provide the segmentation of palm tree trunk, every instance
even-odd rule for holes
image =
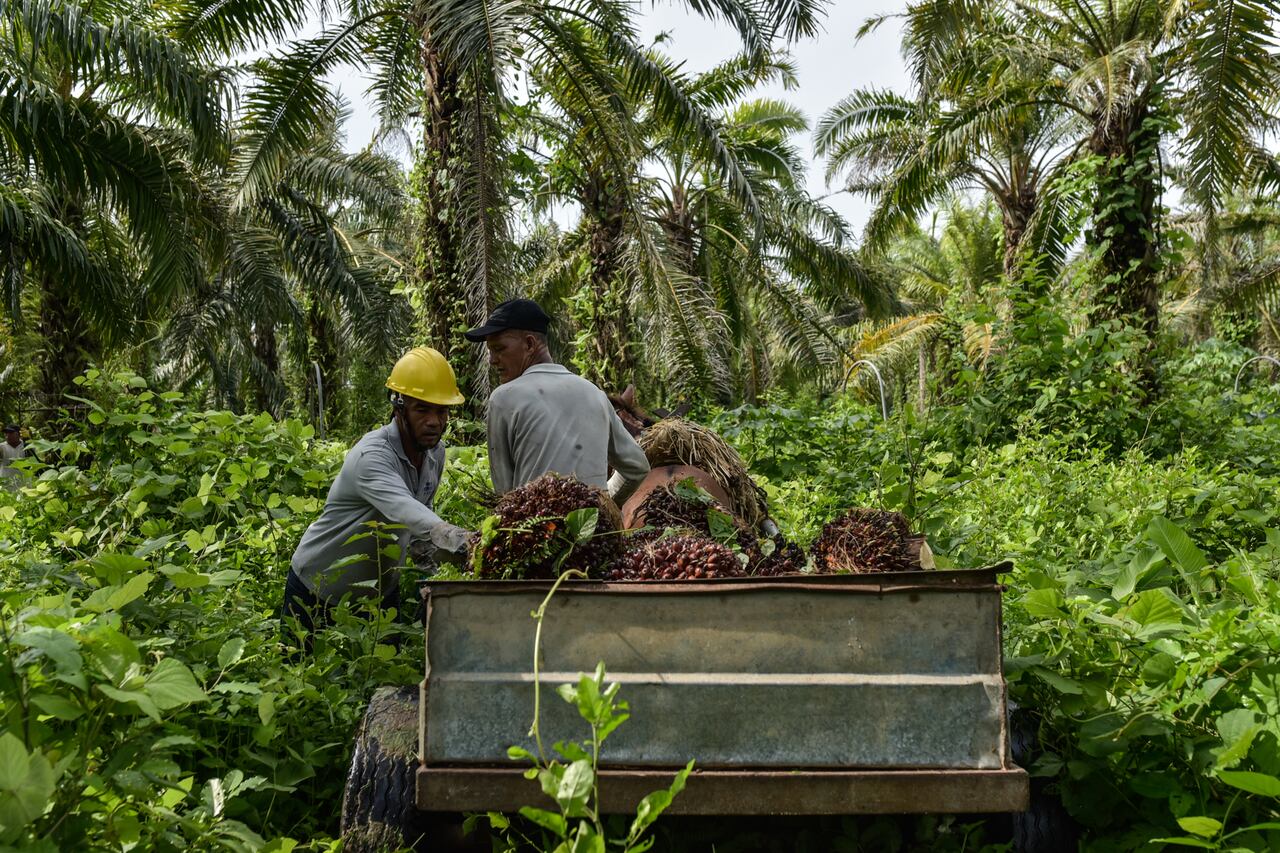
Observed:
[[[1096,131],[1091,141],[1092,152],[1102,158],[1093,210],[1093,231],[1090,242],[1099,249],[1105,302],[1101,315],[1134,322],[1152,338],[1158,330],[1159,318],[1158,263],[1156,245],[1158,131],[1153,125],[1152,109],[1144,107],[1127,114],[1122,113]]]
[[[609,178],[593,174],[582,199],[591,271],[590,279],[593,297],[590,311],[593,356],[589,377],[602,387],[615,392],[635,382],[635,362],[630,336],[632,325],[631,313],[622,261],[625,237],[624,226],[625,209],[622,197]]]
[[[1009,198],[997,198],[1001,213],[1004,239],[1003,248],[1003,272],[1010,281],[1015,281],[1021,276],[1023,263],[1026,259],[1022,255],[1022,242],[1032,219],[1037,210],[1038,198],[1034,190],[1029,187],[1022,187]]]
[[[339,364],[339,350],[330,318],[313,303],[308,310],[307,319],[311,343],[311,355],[319,368],[324,404],[323,419],[329,425],[335,424],[338,413],[337,391],[340,371]]]
[[[99,353],[99,347],[82,314],[74,308],[75,301],[58,276],[47,273],[40,277],[41,293],[38,324],[39,339],[43,343],[39,366],[40,405],[54,411],[62,402],[63,394],[73,387],[73,380],[84,372]]]
[[[918,375],[917,379],[918,411],[923,414],[927,407],[927,383],[928,349],[926,342],[922,341],[918,348]]]
[[[279,376],[280,368],[278,345],[274,324],[266,321],[254,326],[252,338],[255,355],[264,370],[271,376]],[[255,381],[254,386],[255,404],[258,411],[268,412],[274,415],[279,415],[279,401],[275,400],[266,382]]]
[[[446,66],[427,33],[423,38],[422,63],[424,89],[422,149],[411,180],[417,208],[417,250],[415,254],[414,274],[420,298],[417,302],[421,331],[428,345],[440,351],[454,368],[464,394],[469,398],[475,372],[466,369],[472,354],[462,333],[468,326],[467,308],[459,261],[461,246],[458,236],[451,167],[457,156],[454,140],[455,121],[461,108],[458,75]]]

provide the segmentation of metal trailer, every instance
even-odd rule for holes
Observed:
[[[645,794],[667,785],[675,772],[693,758],[697,767],[667,813],[690,815],[832,815],[950,813],[1027,813],[1029,775],[1012,761],[1001,644],[1001,588],[996,578],[1003,565],[977,570],[660,582],[564,582],[547,609],[542,636],[543,741],[579,739],[589,730],[553,689],[604,662],[632,717],[611,735],[601,760],[600,805],[604,812],[631,812]],[[375,849],[425,831],[432,813],[516,811],[521,805],[555,806],[506,754],[512,744],[532,748],[528,735],[533,710],[532,618],[551,586],[549,581],[428,582],[425,589],[426,674],[417,691],[381,691],[373,698],[357,743],[343,805],[344,850]],[[1024,840],[1019,849],[1057,849],[1055,844]]]

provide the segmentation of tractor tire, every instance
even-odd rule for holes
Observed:
[[[346,853],[375,853],[420,848],[427,824],[415,804],[418,737],[418,689],[414,687],[385,687],[375,691],[358,731],[344,791],[340,829]]]
[[[1011,815],[1013,848],[1016,853],[1076,853],[1079,846],[1079,826],[1065,809],[1060,798],[1049,790],[1051,779],[1032,778],[1028,811]],[[1009,729],[1011,755],[1015,763],[1025,768],[1030,766],[1042,750],[1039,745],[1036,726],[1037,720],[1033,712],[1015,707],[1010,702]]]

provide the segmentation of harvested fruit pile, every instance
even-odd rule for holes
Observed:
[[[910,531],[906,518],[901,513],[864,508],[856,508],[850,510],[838,519],[827,524],[811,548],[815,572],[825,574],[849,572],[854,574],[919,570],[919,559],[911,552]]]
[[[748,566],[756,566],[763,558],[763,554],[751,529],[742,521],[734,516],[708,493],[694,485],[691,480],[656,489],[648,495],[640,506],[638,515],[644,520],[645,525],[660,530],[666,528],[686,528],[722,543],[733,541],[748,560]]]
[[[605,577],[609,580],[680,580],[733,577],[745,576],[741,561],[731,549],[707,537],[690,534],[664,535],[656,531],[646,531],[629,537],[627,550]]]
[[[601,577],[620,555],[620,516],[616,506],[603,492],[576,479],[547,474],[503,496],[494,509],[498,528],[479,554],[474,553],[484,540],[473,541],[469,564],[479,577],[549,579],[566,570],[577,569],[593,577]],[[566,519],[574,510],[593,508],[598,511],[595,535],[579,544],[572,541],[566,528]],[[557,562],[571,547],[572,551],[557,570]]]
[[[794,543],[784,541],[779,537],[774,551],[753,565],[751,573],[756,576],[769,577],[800,573],[805,570],[807,561],[805,552],[799,546]]]

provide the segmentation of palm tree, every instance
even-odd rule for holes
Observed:
[[[137,18],[114,17],[112,11],[41,0],[21,3],[0,1],[0,255],[4,260],[5,301],[16,321],[23,291],[36,287],[37,324],[43,340],[40,385],[50,406],[78,373],[109,344],[129,339],[160,314],[171,299],[200,282],[202,249],[214,232],[215,213],[205,206],[196,170],[226,150],[226,71],[171,36],[169,7],[139,7]]]
[[[815,135],[815,152],[827,158],[827,181],[843,175],[846,189],[868,195],[877,202],[864,233],[864,249],[875,252],[895,236],[912,231],[922,214],[958,192],[983,191],[991,197],[1000,210],[1004,234],[1004,273],[1015,279],[1021,263],[1047,252],[1060,262],[1066,247],[1043,240],[1045,229],[1036,227],[1048,192],[1072,153],[1067,144],[1073,117],[1044,104],[1000,97],[1000,89],[1017,89],[1017,78],[1033,80],[1046,69],[1043,60],[1014,65],[987,51],[975,33],[987,38],[1011,26],[1000,6],[929,1],[912,4],[907,10],[901,48],[912,72],[913,91],[907,96],[872,88],[858,90],[837,103],[820,120]],[[858,35],[865,35],[887,18],[872,18]]]
[[[553,5],[525,0],[499,3],[446,0],[387,0],[374,4],[352,4],[345,19],[322,36],[292,45],[276,86],[262,91],[262,112],[275,116],[258,142],[267,152],[297,144],[316,100],[318,77],[344,62],[368,63],[375,78],[373,88],[385,127],[399,127],[412,118],[422,127],[411,191],[419,205],[415,273],[422,324],[430,342],[449,355],[461,346],[460,329],[478,320],[507,284],[510,268],[506,157],[511,142],[504,119],[511,112],[513,86],[533,67],[559,67],[574,80],[577,97],[597,105],[591,117],[600,147],[624,162],[629,143],[618,132],[630,128],[623,104],[644,97],[698,132],[738,193],[748,194],[745,180],[734,172],[705,117],[698,114],[637,45],[631,3],[620,0],[569,0]],[[703,15],[721,18],[736,27],[753,53],[759,55],[776,38],[796,38],[816,31],[824,0],[689,0],[689,5]],[[206,16],[219,23],[200,25],[214,32],[244,30],[248,25],[229,4],[210,4]],[[250,159],[244,171],[248,193],[260,190],[273,176]],[[467,373],[483,388],[485,375],[480,357]],[[605,71],[605,63],[627,70],[621,77]],[[272,26],[285,26],[285,14],[272,19]],[[614,88],[620,78],[626,80],[627,92]]]
[[[710,385],[726,396],[753,392],[765,383],[771,361],[812,374],[834,367],[835,353],[814,296],[844,306],[861,298],[885,304],[888,296],[870,281],[841,244],[849,239],[836,215],[809,199],[799,187],[804,166],[791,138],[807,125],[792,107],[775,101],[743,99],[756,86],[773,78],[794,84],[794,73],[787,61],[738,57],[702,75],[688,75],[656,52],[651,58],[698,109],[711,117],[724,148],[748,183],[754,204],[746,207],[688,133],[660,111],[641,101],[631,108],[638,117],[638,143],[629,172],[617,172],[578,117],[538,112],[528,143],[549,142],[553,152],[545,167],[547,191],[542,198],[577,203],[582,211],[575,248],[587,269],[593,310],[588,317],[590,354],[578,360],[607,386],[619,388],[636,379],[635,368],[643,359],[658,376],[674,379],[669,389],[699,393]],[[553,91],[570,84],[552,71],[537,82],[541,91]],[[563,93],[554,100],[561,111],[574,101]]]
[[[940,344],[944,361],[949,361],[953,348],[974,371],[983,372],[996,352],[995,322],[1003,296],[1002,214],[991,199],[974,206],[953,198],[942,212],[934,215],[934,225],[928,232],[916,226],[912,231],[890,242],[883,255],[883,275],[893,282],[902,306],[899,314],[887,320],[859,322],[846,332],[850,379],[862,382],[865,391],[872,392],[870,372],[855,364],[863,359],[871,362],[891,384],[905,390],[914,380],[918,405],[923,408],[927,401],[928,373]]]
[[[1159,323],[1159,243],[1162,146],[1171,142],[1187,166],[1187,184],[1211,205],[1240,181],[1260,155],[1256,134],[1268,121],[1276,71],[1270,50],[1275,9],[1265,2],[1222,0],[1190,5],[1172,0],[1007,0],[994,4],[977,4],[962,0],[937,0],[915,4],[907,15],[920,47],[915,54],[922,79],[935,79],[945,65],[957,69],[956,85],[947,86],[947,98],[963,94],[950,114],[950,139],[972,138],[1024,109],[1048,110],[1072,152],[1088,156],[1093,171],[1088,200],[1092,221],[1088,242],[1096,256],[1104,314],[1134,319],[1150,335]]]
[[[313,145],[290,162],[271,192],[259,196],[253,205],[236,209],[224,222],[225,236],[205,284],[176,306],[166,334],[167,374],[186,388],[201,383],[215,393],[218,403],[240,410],[249,392],[257,409],[279,414],[288,400],[284,382],[284,355],[292,362],[291,375],[304,377],[308,387],[324,396],[328,418],[338,416],[339,392],[352,366],[361,360],[386,363],[408,340],[410,313],[408,302],[393,289],[404,269],[397,255],[404,240],[403,215],[407,206],[400,166],[386,156],[367,151],[349,155],[341,150],[337,123],[317,127]]]

